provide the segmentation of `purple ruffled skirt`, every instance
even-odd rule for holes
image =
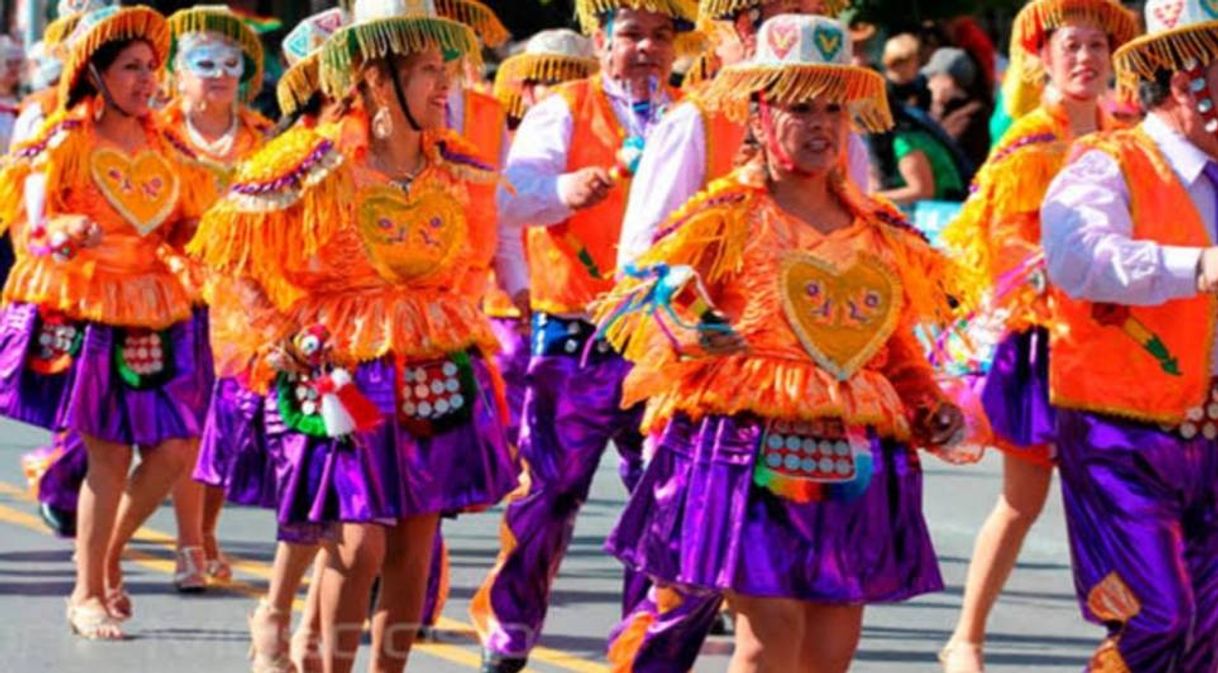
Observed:
[[[744,595],[843,604],[899,601],[944,588],[922,511],[922,475],[917,454],[896,442],[872,439],[874,472],[867,490],[856,500],[801,503],[783,498],[753,483],[753,466],[765,423],[752,416],[710,416],[697,423],[682,415],[675,418],[660,437],[654,456],[605,547],[627,565],[665,582],[735,592]]]
[[[982,404],[998,445],[1005,451],[1039,462],[1052,461],[1057,424],[1056,413],[1049,401],[1049,335],[1043,327],[1009,334],[999,343],[981,395]]]
[[[234,504],[272,509],[277,507],[275,466],[267,450],[263,421],[265,398],[243,386],[236,378],[221,378],[215,385],[202,437],[199,457],[192,476],[196,480],[210,486],[224,489],[228,501]]]
[[[416,437],[399,423],[395,364],[391,356],[359,365],[352,377],[361,392],[382,410],[384,421],[376,429],[344,439],[318,438],[290,430],[281,416],[275,391],[268,395],[265,410],[268,447],[276,466],[279,523],[387,522],[413,515],[456,512],[493,506],[516,487],[519,474],[508,447],[489,369],[480,356],[470,356],[478,388],[469,422],[429,437]]]
[[[213,378],[206,312],[200,309],[189,319],[169,327],[168,335],[172,348],[172,373],[169,379],[154,387],[137,389],[126,384],[119,375],[112,349],[119,330],[100,323],[81,323],[83,335],[79,352],[64,373],[42,374],[29,367],[30,355],[39,331],[38,307],[27,304],[11,304],[0,310],[0,415],[55,431],[71,430],[109,442],[151,448],[168,440],[197,438],[201,435]]]

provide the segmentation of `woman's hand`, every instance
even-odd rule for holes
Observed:
[[[942,402],[932,411],[925,411],[917,417],[915,432],[917,436],[922,438],[932,446],[945,446],[955,444],[963,440],[965,432],[965,417],[960,408],[950,402]]]

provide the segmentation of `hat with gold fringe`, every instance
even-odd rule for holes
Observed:
[[[189,36],[196,34],[216,35],[240,49],[244,57],[245,65],[241,80],[241,87],[244,99],[249,102],[256,97],[262,87],[264,62],[263,47],[257,32],[225,5],[201,5],[176,12],[167,18],[171,33],[170,53],[166,68],[171,75],[175,72],[177,65],[174,61]]]
[[[850,65],[851,46],[849,34],[840,22],[822,16],[786,14],[770,18],[760,28],[755,55],[749,61],[724,67],[708,88],[705,98],[709,104],[724,110],[731,119],[742,120],[747,117],[750,101],[754,95],[762,95],[766,102],[779,105],[790,105],[813,100],[823,100],[843,105],[850,111],[861,128],[869,132],[883,132],[893,125],[882,76],[868,69]]]
[[[741,13],[755,9],[759,10],[765,0],[702,0],[699,4],[699,19],[716,21],[733,19]],[[852,0],[823,0],[826,15],[835,16],[852,5]]]
[[[319,73],[320,53],[327,40],[347,23],[347,12],[341,8],[335,7],[303,19],[285,38],[282,44],[282,52],[288,68],[277,84],[277,99],[281,112],[286,115],[293,114],[307,103],[320,88]]]
[[[453,20],[471,27],[485,46],[494,49],[506,44],[511,38],[511,34],[491,9],[477,0],[435,0],[437,12],[439,16]]]
[[[470,26],[438,16],[434,0],[355,0],[351,7],[352,24],[341,29],[331,37],[321,53],[320,80],[323,92],[333,98],[342,98],[359,80],[361,66],[367,61],[394,55],[403,56],[432,48],[439,48],[447,61],[462,57],[480,60],[479,48],[476,36]]]
[[[109,6],[89,12],[81,17],[68,40],[70,47],[65,58],[64,68],[59,85],[59,100],[66,105],[72,91],[81,81],[94,54],[104,45],[111,42],[139,39],[146,41],[152,48],[158,63],[164,63],[169,52],[170,33],[166,19],[160,13],[146,6]]]
[[[499,66],[494,85],[494,96],[504,104],[510,117],[521,118],[525,111],[521,92],[526,83],[554,84],[587,77],[596,72],[599,66],[593,46],[587,38],[569,29],[555,29],[540,32],[530,38],[523,52],[508,58]]]
[[[677,22],[679,32],[691,32],[697,15],[696,0],[575,0],[576,12],[582,31],[588,35],[594,34],[600,26],[604,17],[620,9],[627,9],[654,12],[671,17]]]
[[[1140,31],[1139,21],[1135,13],[1125,8],[1115,0],[1033,0],[1022,8],[1014,20],[1011,40],[1009,73],[1003,83],[1004,101],[1010,114],[1017,118],[1039,104],[1040,92],[1045,80],[1045,70],[1038,56],[1050,32],[1073,23],[1090,23],[1105,31],[1110,37],[1110,48],[1114,50],[1136,37]]]
[[[1140,82],[1153,80],[1158,69],[1174,72],[1192,70],[1199,66],[1205,66],[1218,59],[1218,0],[1148,0],[1145,7],[1146,34],[1127,43],[1114,54],[1113,61],[1121,93],[1133,97]]]

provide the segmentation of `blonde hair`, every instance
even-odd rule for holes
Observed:
[[[917,37],[909,33],[903,33],[888,39],[885,43],[882,58],[882,63],[885,67],[890,68],[918,58],[920,50],[920,42]]]

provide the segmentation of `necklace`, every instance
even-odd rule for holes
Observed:
[[[220,137],[213,141],[207,140],[196,128],[188,111],[185,118],[188,137],[191,143],[208,155],[219,158],[227,157],[232,150],[236,137],[239,124],[239,115],[234,112],[232,116],[232,121],[229,127]]]

